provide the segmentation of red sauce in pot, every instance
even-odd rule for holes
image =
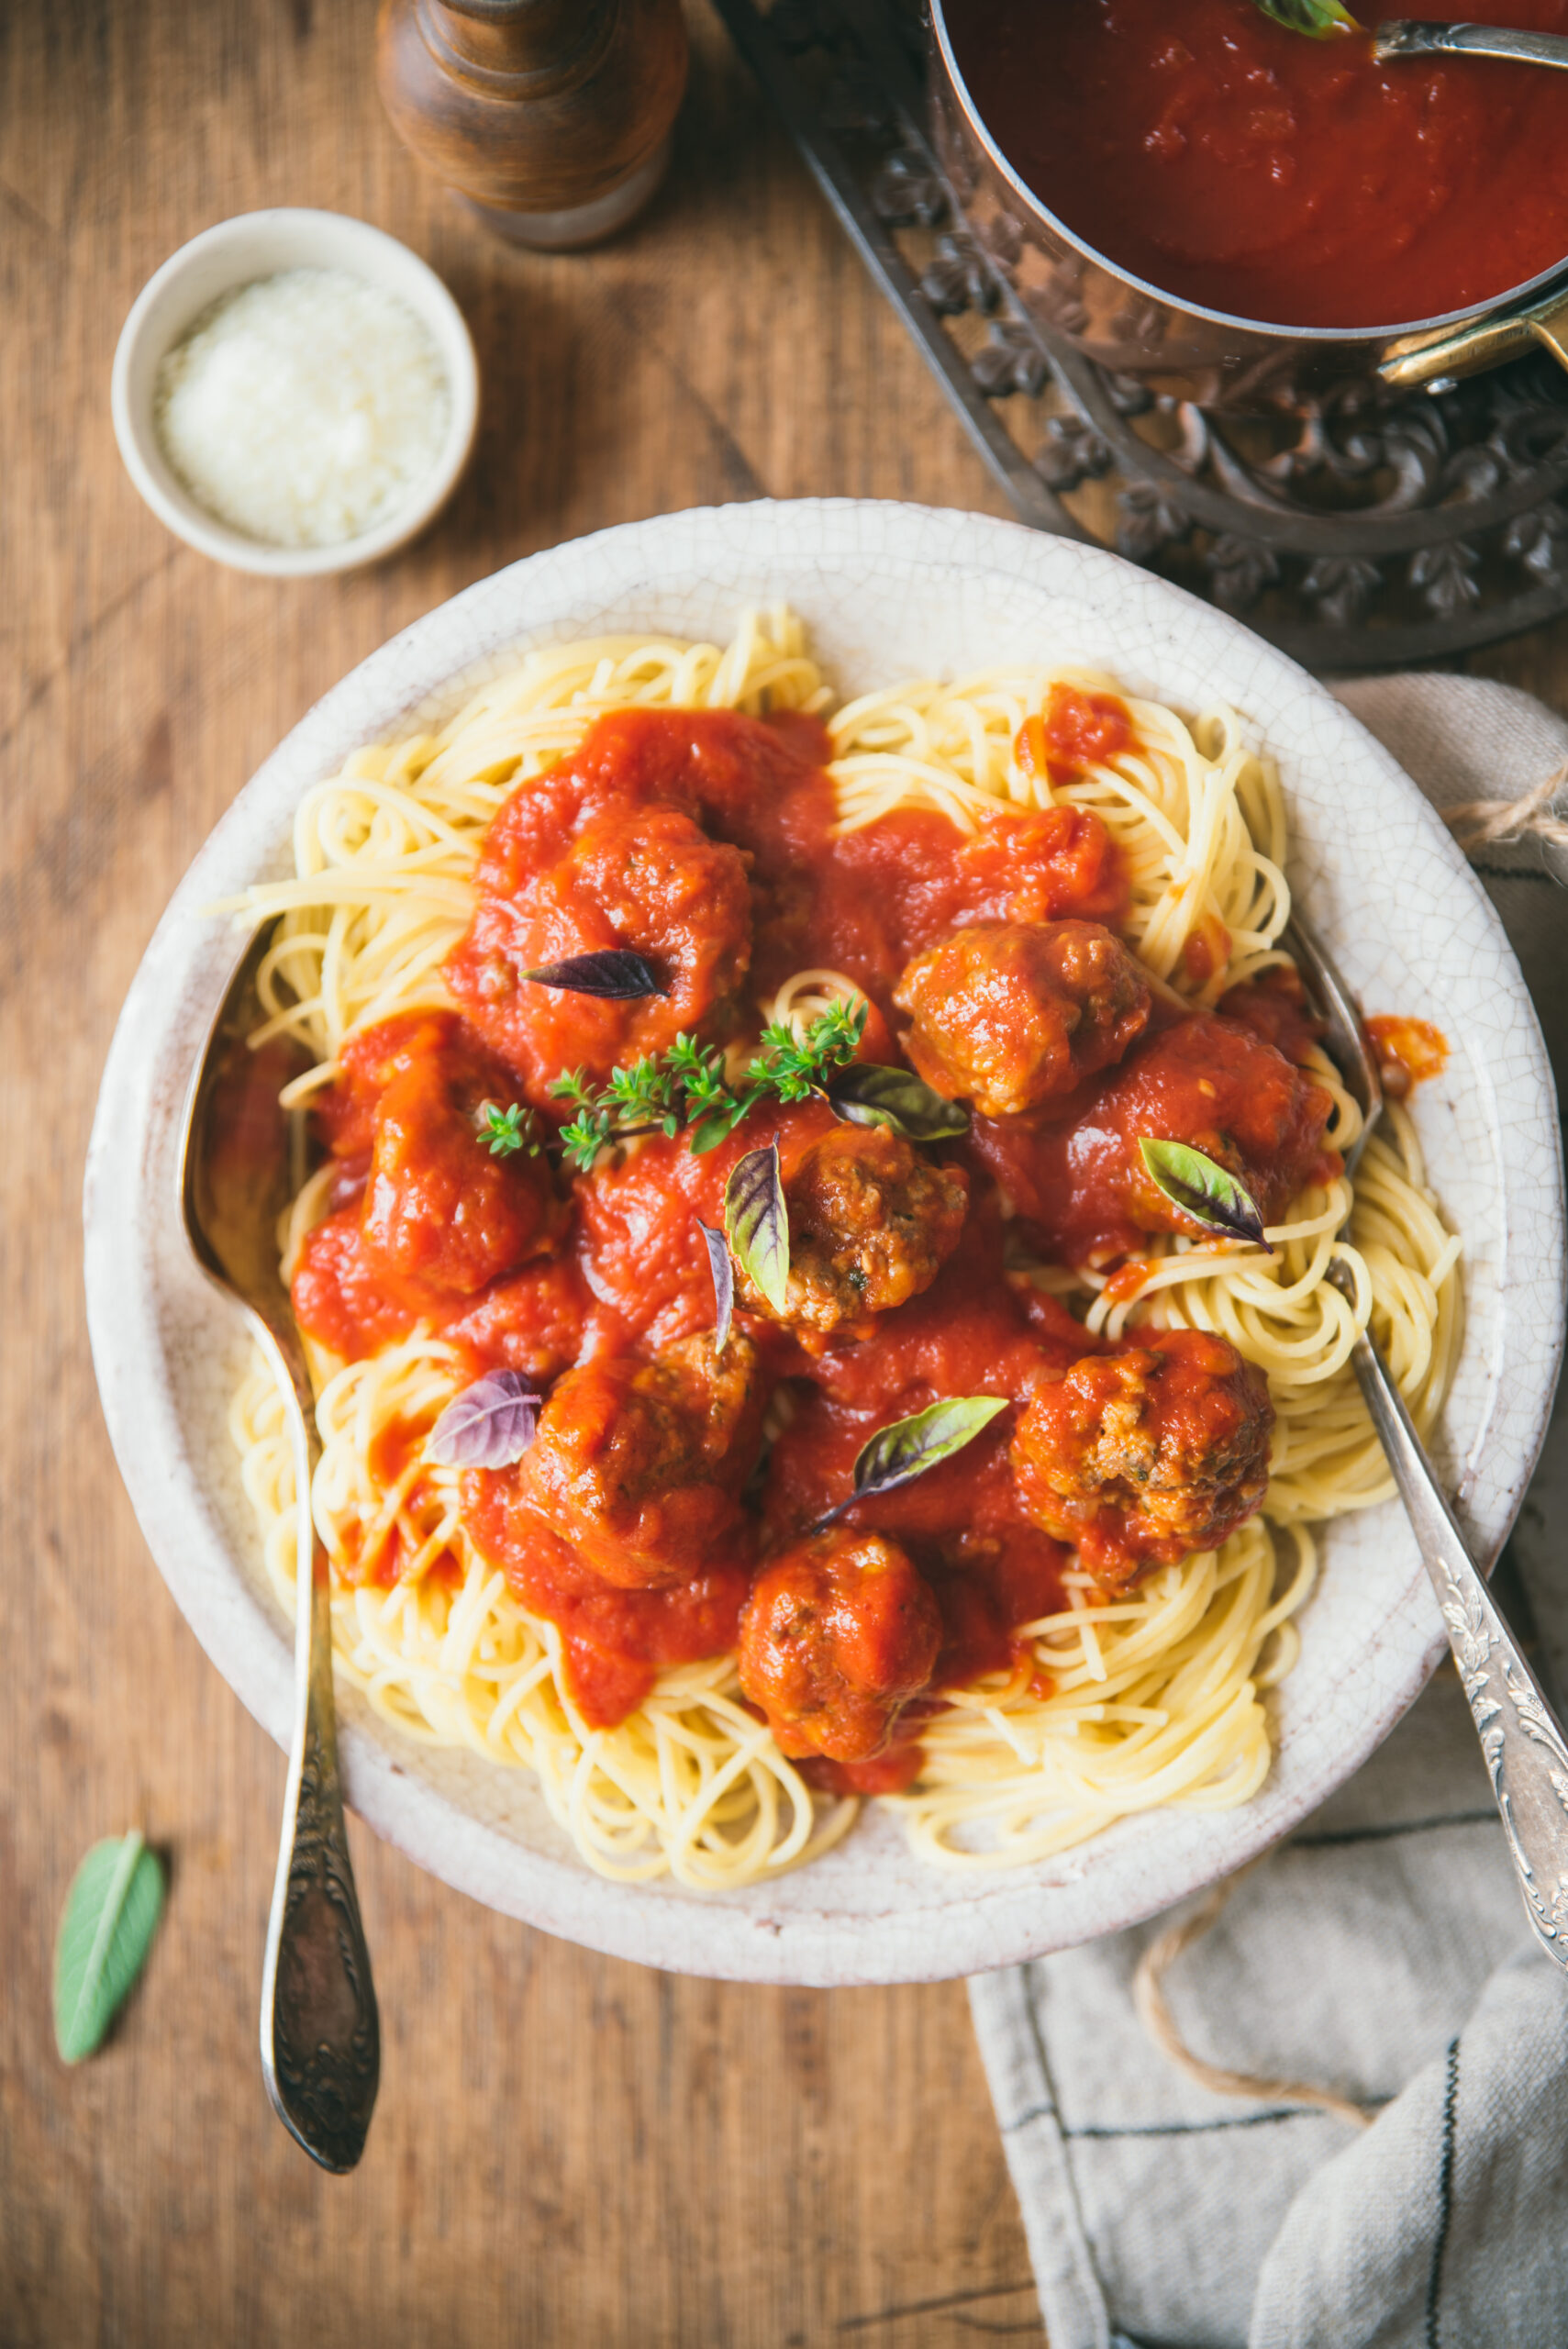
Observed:
[[[947,0],[946,17],[958,65],[983,120],[1018,173],[1072,230],[1121,268],[1181,299],[1270,324],[1355,329],[1409,322],[1481,306],[1549,268],[1568,254],[1568,77],[1538,67],[1479,59],[1375,62],[1364,33],[1311,39],[1268,18],[1249,0]],[[1465,10],[1429,9],[1431,17],[1568,32],[1568,0],[1474,0]],[[1353,12],[1367,29],[1407,8],[1359,3]]]

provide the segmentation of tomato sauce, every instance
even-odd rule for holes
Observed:
[[[878,1428],[924,1408],[941,1396],[987,1394],[1009,1397],[1009,1407],[961,1453],[910,1483],[849,1509],[846,1523],[896,1538],[934,1585],[945,1635],[932,1686],[957,1687],[1013,1666],[1013,1627],[1060,1607],[1065,1551],[1032,1523],[1021,1506],[1007,1453],[1019,1407],[1037,1387],[1097,1346],[1061,1308],[1038,1314],[1002,1273],[1002,1231],[993,1206],[974,1209],[960,1248],[925,1294],[883,1317],[874,1341],[832,1352],[809,1366],[815,1388],[773,1447],[764,1494],[764,1517],[772,1538],[782,1541],[845,1498],[857,1453]]]
[[[1276,966],[1263,973],[1259,979],[1229,989],[1220,999],[1218,1008],[1223,1016],[1240,1020],[1274,1047],[1284,1057],[1298,1067],[1307,1065],[1315,1048],[1327,1032],[1327,1023],[1311,1009],[1299,974],[1291,966]]]
[[[1403,6],[1355,6],[1363,31],[1310,39],[1270,19],[1249,0],[946,0],[956,61],[984,121],[1016,170],[1066,226],[1120,268],[1187,302],[1273,325],[1357,329],[1407,323],[1481,306],[1557,263],[1568,250],[1568,77],[1535,67],[1473,58],[1375,62],[1366,33]],[[1477,0],[1436,16],[1557,33],[1568,31],[1568,0]]]
[[[896,1308],[849,1319],[838,1337],[738,1308],[738,1344],[719,1359],[701,1343],[716,1316],[712,1265],[698,1225],[722,1226],[727,1180],[740,1157],[777,1138],[785,1186],[827,1137],[853,1135],[821,1098],[762,1104],[706,1155],[657,1130],[573,1174],[550,1144],[566,1113],[548,1088],[562,1068],[606,1069],[684,1022],[711,1042],[755,1036],[757,998],[803,967],[842,971],[871,1000],[862,1057],[903,1064],[894,993],[908,961],[963,926],[1121,919],[1129,899],[1123,861],[1098,817],[1070,806],[999,813],[966,834],[935,813],[899,811],[840,839],[819,726],[719,712],[631,711],[597,721],[576,753],[506,799],[481,850],[474,922],[446,967],[462,1010],[404,1015],[354,1037],[315,1120],[334,1165],[328,1214],[306,1240],[292,1288],[300,1326],[335,1358],[359,1360],[421,1325],[458,1347],[474,1373],[510,1367],[545,1399],[539,1434],[521,1466],[465,1473],[461,1503],[470,1538],[529,1609],[560,1629],[572,1697],[590,1726],[610,1727],[643,1700],[662,1668],[732,1652],[753,1578],[851,1492],[856,1455],[875,1431],[946,1397],[994,1395],[1006,1407],[961,1453],[846,1513],[845,1528],[899,1546],[941,1619],[935,1670],[881,1753],[832,1767],[858,1791],[904,1785],[918,1766],[918,1724],[941,1690],[1034,1670],[1018,1626],[1060,1609],[1066,1549],[1026,1508],[1011,1449],[1032,1397],[1105,1349],[1054,1298],[1006,1267],[1002,1192],[1064,1261],[1129,1247],[1173,1219],[1139,1187],[1136,1134],[1152,1130],[1229,1154],[1273,1210],[1332,1156],[1321,1148],[1328,1098],[1269,1040],[1306,1015],[1270,995],[1253,1019],[1160,1017],[1120,1063],[1082,1079],[1055,1119],[976,1119],[970,1141],[930,1144],[923,1156],[969,1170],[969,1207]],[[1020,758],[1059,778],[1136,746],[1130,711],[1117,696],[1057,687]],[[667,995],[617,1005],[525,979],[534,958],[612,945],[641,951],[670,981]],[[492,1152],[488,1113],[530,1103],[537,1151]],[[899,1154],[929,1193],[934,1169],[884,1132],[845,1164],[890,1172]],[[393,1579],[407,1564],[395,1530],[364,1560],[365,1574]],[[756,1431],[770,1397],[785,1421],[758,1477]],[[399,1429],[383,1440],[382,1479],[394,1482],[411,1438]],[[723,1421],[719,1375],[755,1382]],[[638,1386],[642,1419],[608,1403]],[[709,1528],[679,1550],[672,1527]]]
[[[606,1587],[521,1498],[517,1469],[470,1472],[462,1483],[464,1522],[481,1553],[500,1566],[521,1604],[556,1625],[562,1632],[573,1697],[590,1728],[612,1728],[646,1698],[661,1669],[724,1653],[735,1645],[740,1611],[751,1584],[747,1563],[717,1563],[672,1589],[629,1590]]]
[[[1450,1048],[1442,1033],[1429,1022],[1390,1015],[1377,1015],[1368,1019],[1365,1025],[1376,1053],[1380,1078],[1385,1092],[1396,1099],[1403,1099],[1418,1084],[1439,1074],[1447,1064]]]

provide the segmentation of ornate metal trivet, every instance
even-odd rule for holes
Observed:
[[[1029,317],[970,233],[960,199],[928,138],[925,27],[904,0],[716,0],[739,48],[772,97],[870,271],[895,306],[1022,521],[1108,546],[1233,612],[1305,664],[1318,670],[1395,666],[1451,653],[1537,625],[1568,607],[1568,380],[1544,353],[1434,395],[1382,405],[1360,385],[1252,419],[1220,416],[1100,369]]]

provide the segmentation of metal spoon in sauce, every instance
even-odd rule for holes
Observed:
[[[1468,1698],[1530,1924],[1547,1954],[1568,1971],[1568,1740],[1498,1609],[1437,1479],[1383,1353],[1369,1334],[1358,1337],[1350,1358],[1440,1602],[1458,1674]],[[1296,957],[1307,988],[1329,1021],[1325,1045],[1364,1115],[1363,1132],[1346,1157],[1351,1173],[1383,1108],[1383,1093],[1358,1008],[1327,952],[1297,914],[1282,941]],[[1348,1266],[1336,1258],[1326,1276],[1351,1298],[1355,1286]]]
[[[304,1178],[302,1122],[278,1107],[279,1085],[305,1063],[287,1044],[251,1052],[248,1040],[263,1019],[255,981],[273,925],[266,925],[246,947],[214,1021],[189,1095],[180,1156],[181,1207],[185,1231],[196,1261],[218,1288],[240,1306],[277,1381],[288,1424],[299,1509],[296,1566],[295,1705],[283,1835],[266,1942],[261,2025],[262,2070],[272,2106],[289,2131],[319,2165],[337,2173],[352,2169],[362,2153],[379,2083],[379,2015],[346,1837],[337,1750],[327,1560],[315,1541],[308,1497],[318,1449],[308,1370],[279,1265],[277,1221]]]
[[[1406,58],[1452,55],[1480,56],[1568,69],[1568,37],[1503,28],[1485,25],[1393,19],[1375,28],[1373,37],[1373,56],[1379,62]]]

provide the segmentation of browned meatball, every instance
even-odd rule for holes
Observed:
[[[1018,1424],[1010,1453],[1021,1497],[1038,1524],[1057,1538],[1078,1545],[1084,1565],[1107,1586],[1131,1580],[1143,1562],[1175,1562],[1192,1551],[1214,1547],[1259,1508],[1265,1496],[1273,1413],[1263,1375],[1227,1341],[1205,1331],[1158,1330],[1127,1351],[1081,1360],[1058,1379],[1038,1387]]]
[[[552,1105],[549,1086],[562,1070],[580,1066],[601,1081],[618,1063],[665,1051],[684,1030],[724,1031],[751,956],[751,918],[748,857],[730,844],[713,841],[679,807],[632,806],[600,814],[583,827],[560,861],[527,879],[514,895],[492,895],[481,882],[471,929],[444,965],[448,982],[473,1023],[517,1073],[526,1097],[542,1108]],[[634,949],[652,963],[664,993],[629,1000],[608,999],[527,981],[522,972],[573,957],[618,948]]]
[[[904,1706],[929,1685],[941,1642],[941,1620],[936,1598],[900,1546],[884,1537],[840,1527],[810,1537],[773,1559],[758,1575],[741,1617],[738,1662],[741,1688],[765,1711],[783,1752],[795,1757],[818,1753],[846,1764],[870,1759],[886,1747]]]
[[[353,1105],[338,1119],[361,1131],[370,1102],[371,1161],[360,1219],[365,1252],[390,1291],[417,1308],[476,1295],[495,1278],[552,1249],[568,1217],[543,1154],[495,1155],[478,1124],[484,1102],[506,1102],[513,1090],[506,1069],[480,1046],[469,1029],[450,1013],[410,1014],[368,1031],[347,1047],[343,1058]]]
[[[660,1588],[687,1579],[746,1537],[738,1496],[757,1457],[765,1393],[760,1357],[746,1337],[732,1331],[723,1353],[716,1355],[710,1334],[669,1345],[646,1364],[629,1357],[600,1358],[578,1366],[559,1382],[541,1414],[535,1441],[520,1464],[518,1494],[606,1582],[623,1588]]]
[[[893,1000],[914,1019],[904,1047],[921,1077],[945,1097],[970,1098],[984,1115],[994,1118],[1022,1114],[1071,1091],[1083,1077],[1116,1063],[1148,1023],[1151,990],[1133,956],[1109,930],[1095,923],[1064,920],[1046,924],[984,923],[961,930],[906,966]]]
[[[962,1171],[932,1164],[890,1130],[844,1125],[811,1145],[784,1186],[790,1233],[790,1271],[783,1319],[806,1338],[865,1334],[874,1315],[903,1304],[928,1286],[957,1243],[967,1207],[967,1177]],[[738,1271],[737,1290],[747,1310],[772,1315],[772,1309],[745,1274]]]

